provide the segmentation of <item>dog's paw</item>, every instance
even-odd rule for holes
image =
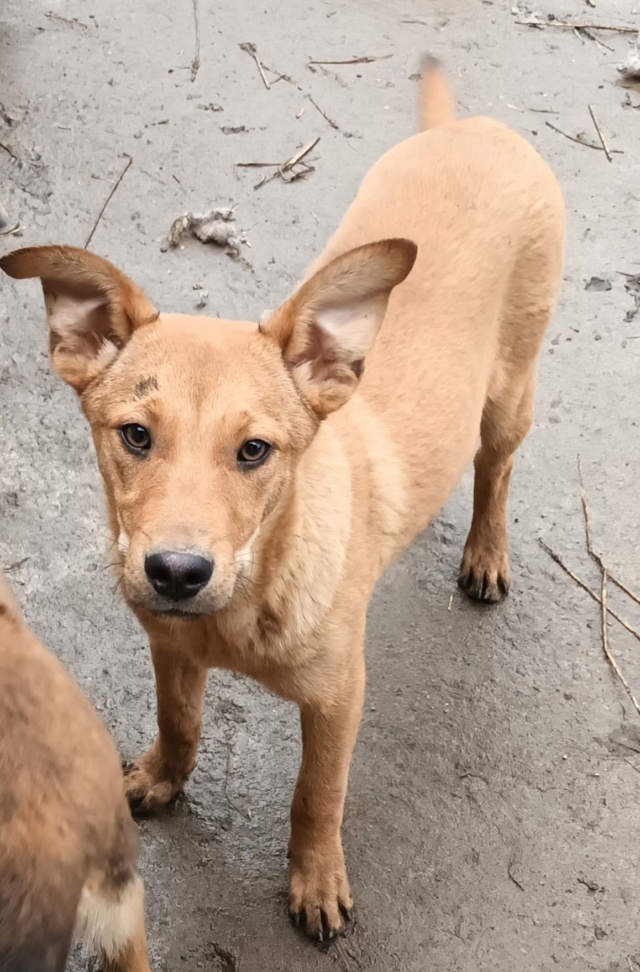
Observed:
[[[156,812],[167,806],[181,790],[184,784],[184,780],[178,780],[161,767],[152,749],[134,762],[123,766],[125,792],[132,814],[143,814]]]
[[[472,547],[468,545],[465,549],[458,579],[458,585],[470,598],[485,603],[498,603],[508,594],[510,583],[508,552],[500,550],[485,550]]]
[[[306,934],[320,943],[326,943],[342,932],[352,915],[353,903],[346,871],[342,849],[338,838],[338,846],[330,849],[320,848],[298,853],[291,847],[289,865],[289,914],[296,927],[304,927]]]

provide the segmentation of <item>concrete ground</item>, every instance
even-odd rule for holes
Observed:
[[[555,26],[541,31],[516,24],[528,15],[503,0],[312,0],[276,3],[199,1],[200,67],[192,81],[195,33],[193,0],[4,0],[0,28],[0,197],[23,228],[20,239],[0,237],[0,253],[18,244],[56,242],[83,245],[129,156],[133,160],[93,234],[91,247],[130,273],[162,308],[193,311],[202,287],[209,293],[207,313],[253,316],[282,299],[334,227],[368,166],[387,147],[415,130],[417,62],[424,50],[443,58],[462,113],[490,112],[526,136],[552,164],[565,190],[569,216],[565,286],[541,357],[536,422],[519,455],[510,502],[513,593],[498,609],[477,609],[455,591],[456,572],[470,516],[470,475],[430,529],[383,579],[370,608],[368,699],[353,766],[344,830],[345,847],[358,909],[355,924],[341,944],[323,953],[294,932],[286,918],[286,819],[300,752],[296,712],[251,683],[221,672],[211,678],[199,764],[183,800],[166,816],[141,823],[142,868],[147,888],[149,938],[154,970],[420,972],[640,970],[639,885],[640,718],[603,656],[598,606],[542,551],[543,538],[592,589],[599,590],[599,572],[586,553],[576,463],[581,453],[595,543],[612,572],[640,591],[638,482],[640,478],[640,312],[631,274],[640,273],[639,93],[615,85],[633,36],[612,32],[583,35]],[[126,758],[150,742],[154,727],[154,682],[143,636],[115,593],[108,569],[101,490],[89,436],[72,393],[49,373],[40,288],[3,281],[0,290],[0,555],[31,625],[65,663],[101,713]],[[162,238],[180,213],[230,203],[250,242],[245,265],[193,240],[180,250],[161,253]],[[544,0],[543,12],[583,22],[640,26],[635,0]],[[284,161],[317,136],[308,178],[253,187],[268,169],[238,168],[236,162]],[[640,645],[613,620],[608,640],[632,688],[640,696]],[[587,105],[591,103],[614,155],[575,143],[548,126],[597,141]],[[610,585],[610,605],[640,629],[640,609]],[[268,91],[242,42],[254,42],[272,85]],[[309,60],[343,60],[357,56],[381,58],[365,63],[309,66]]]

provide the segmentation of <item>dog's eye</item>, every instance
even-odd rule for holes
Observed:
[[[120,435],[126,447],[135,454],[139,454],[149,450],[151,446],[151,436],[147,429],[140,425],[135,423],[130,423],[120,427]]]
[[[256,466],[265,460],[271,449],[271,445],[263,440],[257,439],[247,440],[239,450],[237,454],[238,463],[242,466]]]

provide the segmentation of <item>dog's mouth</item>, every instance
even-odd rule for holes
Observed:
[[[199,620],[203,618],[204,614],[197,612],[182,610],[178,608],[156,609],[152,613],[159,617],[166,617],[189,621]]]

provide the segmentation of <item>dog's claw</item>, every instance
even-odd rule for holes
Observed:
[[[472,599],[487,604],[499,603],[509,592],[509,581],[499,573],[493,580],[487,571],[476,573],[473,569],[458,576],[458,587],[462,590]]]

